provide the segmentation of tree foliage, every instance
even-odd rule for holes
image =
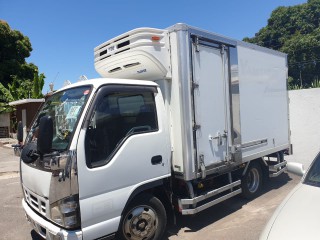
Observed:
[[[0,20],[0,112],[10,112],[14,110],[8,103],[12,101],[29,98],[43,98],[42,91],[44,84],[45,75],[43,73],[39,74],[38,71],[38,67],[32,63],[27,63],[25,59],[29,57],[32,50],[31,44],[29,38],[25,36],[20,32],[16,30],[12,30],[6,22]]]
[[[307,3],[299,5],[287,7],[279,7],[274,10],[268,20],[268,24],[251,38],[244,38],[245,41],[257,44],[269,48],[281,51],[288,54],[289,73],[290,84],[308,87],[312,86],[312,83],[320,79],[320,0],[308,0]]]
[[[37,72],[34,74],[34,78],[30,81],[31,80],[23,80],[19,79],[15,76],[13,76],[13,80],[6,88],[1,82],[0,85],[0,97],[1,95],[0,104],[0,113],[5,112],[11,112],[15,109],[13,107],[9,106],[9,102],[10,102],[22,99],[33,98],[41,98],[43,97],[42,90],[44,83],[44,81],[45,77],[43,73],[39,74]]]
[[[31,44],[29,38],[25,36],[20,32],[16,30],[12,30],[8,24],[4,21],[0,20],[0,83],[7,87],[9,83],[13,81],[13,76],[16,76],[20,79],[33,79],[34,73],[39,69],[34,64],[25,62],[25,59],[29,57],[32,50]]]
[[[34,75],[32,89],[32,98],[42,98],[43,96],[42,91],[44,84],[45,75],[42,72],[39,76],[37,72]]]

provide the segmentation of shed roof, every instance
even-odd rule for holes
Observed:
[[[11,102],[9,102],[9,105],[11,106],[22,105],[20,104],[34,103],[45,102],[45,99],[43,98],[39,99],[24,99]]]

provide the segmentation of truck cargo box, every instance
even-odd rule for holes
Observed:
[[[290,148],[290,138],[287,84],[287,56],[282,53],[225,37],[182,24],[177,24],[164,30],[148,28],[135,29],[110,40],[95,48],[95,68],[102,77],[116,78],[140,79],[154,81],[161,87],[170,122],[172,152],[172,168],[176,176],[188,180],[226,172],[243,163],[279,152]]]

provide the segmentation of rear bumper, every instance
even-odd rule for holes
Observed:
[[[72,231],[68,231],[57,226],[48,221],[37,214],[31,209],[25,201],[26,200],[22,199],[22,205],[26,215],[26,217],[28,221],[32,226],[35,231],[42,237],[46,239],[55,240],[78,240],[82,239],[82,231],[80,230]]]

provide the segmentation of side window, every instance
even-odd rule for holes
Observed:
[[[121,92],[111,92],[106,94],[97,101],[91,115],[89,124],[86,135],[86,157],[88,167],[94,167],[104,165],[111,159],[113,155],[126,139],[132,135],[156,131],[158,130],[158,125],[154,97],[154,93],[151,91],[134,91]]]

